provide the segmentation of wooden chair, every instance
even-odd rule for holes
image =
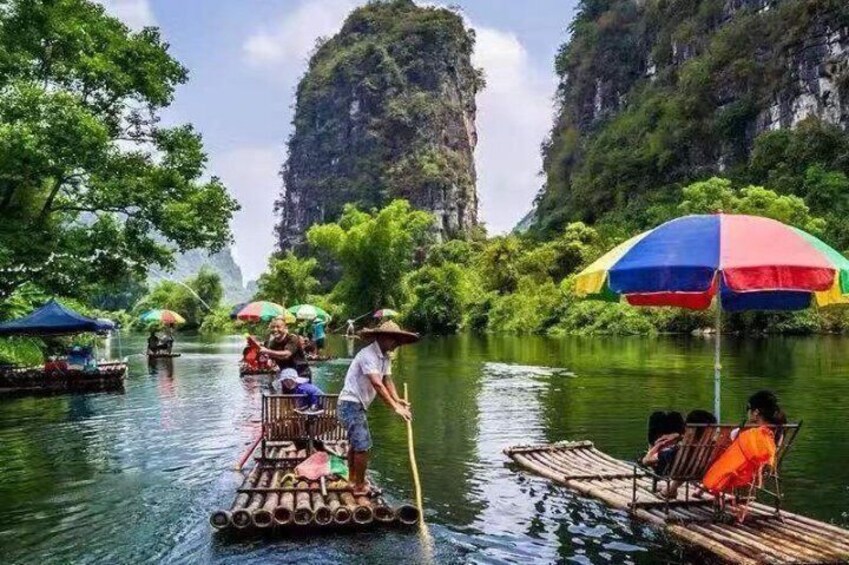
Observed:
[[[269,444],[290,441],[306,441],[310,439],[306,423],[306,416],[299,411],[304,395],[284,395],[275,394],[263,396],[262,405],[262,457],[266,457]],[[312,417],[312,438],[324,441],[339,441],[347,438],[346,430],[337,419],[337,411],[338,395],[321,395],[318,399],[317,408],[322,412]]]
[[[632,494],[631,509],[663,506],[667,517],[671,507],[690,505],[717,505],[718,512],[723,509],[724,497],[691,498],[691,486],[698,487],[707,471],[716,460],[732,443],[734,430],[742,429],[742,426],[723,424],[688,424],[680,441],[673,461],[663,473],[659,475],[653,468],[641,468],[635,464]],[[787,424],[776,430],[777,439],[777,451],[774,465],[763,470],[764,483],[750,485],[749,492],[744,498],[737,493],[732,494],[735,499],[753,500],[758,491],[773,497],[775,503],[776,513],[780,513],[783,496],[780,481],[780,471],[781,465],[801,426],[801,422],[797,424]],[[684,500],[637,501],[637,487],[638,469],[652,478],[652,490],[656,493],[658,482],[665,483],[667,492],[673,481],[681,484],[684,488]],[[771,482],[773,490],[766,488],[766,482]]]

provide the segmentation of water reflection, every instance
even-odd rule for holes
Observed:
[[[414,409],[416,441],[427,517],[434,540],[435,562],[479,562],[680,563],[694,561],[649,529],[632,523],[623,515],[509,466],[500,450],[509,444],[591,438],[602,450],[631,459],[645,442],[645,415],[656,409],[688,409],[712,405],[712,340],[687,338],[561,339],[485,336],[431,338],[400,352],[395,367],[396,381],[408,383]],[[180,359],[159,359],[149,366],[143,356],[132,356],[126,394],[0,399],[0,552],[5,562],[40,561],[134,562],[144,561],[237,563],[246,561],[369,562],[421,561],[423,548],[417,535],[394,531],[272,541],[257,539],[234,543],[213,536],[206,522],[210,510],[229,503],[241,478],[231,467],[259,430],[261,395],[271,380],[265,376],[239,379],[237,366],[242,340],[237,337],[210,341],[182,339]],[[746,396],[758,388],[774,388],[792,418],[806,422],[785,471],[790,508],[846,525],[849,496],[844,464],[849,452],[842,439],[849,402],[849,361],[844,338],[726,340],[723,393],[727,419],[741,418]],[[377,401],[369,414],[375,442],[372,469],[390,499],[412,497],[404,424]],[[317,366],[313,380],[328,393],[340,391],[349,358]],[[330,340],[331,354],[352,356],[361,343],[341,339]],[[142,341],[125,340],[125,350],[142,351]]]

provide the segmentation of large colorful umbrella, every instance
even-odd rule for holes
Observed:
[[[331,321],[331,316],[324,310],[316,306],[308,304],[301,304],[293,306],[288,309],[288,312],[295,316],[298,320],[305,321],[310,321],[315,319],[319,319],[325,322]]]
[[[180,315],[172,310],[162,309],[155,309],[145,312],[140,316],[140,320],[147,323],[161,323],[165,325],[177,325],[185,323],[185,319]]]
[[[803,231],[764,217],[728,214],[684,216],[638,235],[614,248],[576,276],[576,292],[582,296],[612,300],[624,299],[634,306],[675,306],[693,309],[705,309],[716,301],[716,341],[714,382],[716,416],[720,415],[720,326],[722,310],[799,310],[813,305],[828,306],[849,303],[849,260],[817,238]]]
[[[378,319],[387,318],[392,318],[398,316],[399,313],[395,310],[387,308],[386,308],[375,311],[373,317]]]
[[[229,314],[230,320],[236,320],[239,313],[248,303],[246,302],[242,302],[233,306]]]
[[[248,322],[267,322],[281,315],[285,316],[286,310],[284,306],[273,302],[265,301],[255,301],[244,305],[236,315],[236,319]],[[287,323],[290,321],[287,318]]]

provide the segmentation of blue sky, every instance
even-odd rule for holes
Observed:
[[[277,173],[285,157],[285,141],[290,134],[294,90],[316,37],[334,34],[350,9],[365,2],[355,0],[101,0],[108,9],[131,26],[158,25],[175,56],[190,70],[190,82],[178,90],[175,103],[167,112],[167,121],[192,123],[202,132],[210,158],[209,172],[221,177],[244,207],[234,220],[235,253],[247,279],[254,278],[262,271],[275,243],[272,231],[275,220],[272,207],[282,185]],[[539,147],[550,126],[553,113],[552,98],[556,84],[552,61],[566,34],[577,0],[459,0],[448,3],[460,6],[468,24],[476,30],[478,38],[474,63],[484,69],[489,87],[477,97],[479,143],[476,153],[482,219],[492,234],[507,231],[524,215],[541,184]]]

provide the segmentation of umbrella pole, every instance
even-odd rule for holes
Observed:
[[[716,306],[715,333],[714,364],[714,413],[718,422],[721,422],[721,380],[721,332],[722,310],[720,297],[717,295]]]

